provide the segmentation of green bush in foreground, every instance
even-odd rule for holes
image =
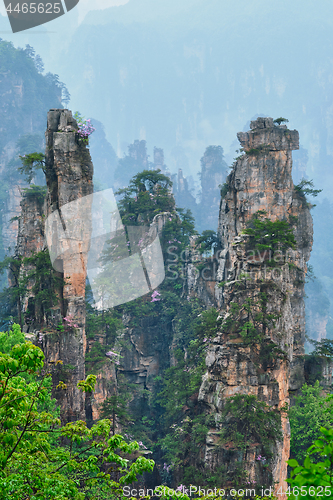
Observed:
[[[22,342],[16,324],[13,336],[20,342],[12,346],[10,340],[0,336],[1,345],[7,353],[0,353],[0,500],[73,500],[122,498],[122,486],[136,481],[137,475],[153,469],[154,462],[141,456],[134,461],[130,460],[132,453],[140,448],[137,442],[126,443],[121,435],[112,435],[112,422],[107,419],[101,420],[89,429],[84,421],[71,422],[61,427],[58,412],[52,404],[49,374],[43,372],[44,355],[41,350],[30,342]],[[78,383],[78,387],[85,392],[92,392],[97,378],[93,375],[88,375],[87,379]],[[61,440],[67,443],[61,447]]]
[[[291,474],[291,478],[286,481],[290,484],[291,495],[289,495],[289,500],[299,500],[301,499],[308,500],[321,497],[328,498],[333,498],[333,429],[326,429],[322,426],[320,430],[322,435],[308,450],[308,454],[304,461],[303,466],[299,465],[296,459],[292,459],[288,461],[288,465],[293,468]],[[311,455],[319,455],[323,459],[316,463],[311,460]]]

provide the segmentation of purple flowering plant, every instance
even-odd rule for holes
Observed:
[[[86,120],[81,116],[79,112],[76,112],[74,115],[75,120],[77,121],[78,127],[78,133],[80,142],[87,145],[89,142],[89,137],[95,130],[95,129],[92,124],[90,119]]]
[[[120,359],[120,354],[113,351],[108,351],[105,355],[110,358],[111,361],[118,365],[120,364],[119,357]]]
[[[259,455],[256,458],[256,460],[260,462],[264,467],[268,467],[268,465],[266,457]]]
[[[156,302],[161,300],[161,294],[156,290],[152,293],[151,298],[151,302]]]
[[[67,329],[78,328],[79,326],[76,322],[76,321],[73,315],[72,314],[68,314],[67,316],[63,318],[63,319],[65,323],[65,328]]]

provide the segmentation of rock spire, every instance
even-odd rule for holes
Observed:
[[[272,118],[259,118],[250,124],[251,131],[237,134],[243,151],[236,160],[227,180],[220,206],[218,233],[218,250],[216,254],[218,265],[215,299],[220,311],[220,325],[218,335],[211,341],[206,360],[207,370],[200,389],[199,399],[207,404],[217,423],[217,430],[212,428],[207,437],[206,463],[212,470],[224,463],[229,478],[235,475],[241,453],[243,471],[251,484],[276,484],[285,492],[290,442],[289,422],[285,410],[289,403],[290,392],[297,390],[304,380],[304,362],[302,357],[305,337],[304,290],[305,275],[312,245],[313,230],[312,219],[305,196],[294,187],[292,179],[292,150],[299,148],[299,136],[297,130],[288,130],[285,125],[275,125]],[[282,438],[270,440],[263,453],[263,443],[251,438],[241,452],[233,441],[221,443],[218,436],[228,425],[224,411],[227,399],[240,394],[256,396],[257,400],[266,403],[272,410],[281,415]],[[260,458],[266,453],[271,455],[265,457],[265,468]]]

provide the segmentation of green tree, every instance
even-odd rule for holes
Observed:
[[[20,270],[22,263],[22,257],[20,256],[17,258],[6,256],[0,264],[0,269],[1,275],[7,268],[10,280],[10,286],[3,289],[0,294],[1,321],[6,322],[11,321],[14,317],[21,327],[23,326],[22,301],[27,291],[20,277]]]
[[[127,186],[131,179],[138,171],[146,170],[149,165],[147,154],[146,140],[136,140],[128,146],[128,154],[122,158],[118,160],[118,164],[114,174],[114,178],[117,186]]]
[[[259,401],[255,395],[250,395],[238,394],[227,399],[222,410],[222,420],[221,443],[231,441],[234,448],[245,450],[251,445],[258,442],[262,444],[263,452],[266,456],[271,456],[272,452],[272,445],[282,439],[281,418],[280,413],[275,410],[270,408],[266,403]]]
[[[41,252],[37,252],[30,257],[21,258],[7,257],[0,263],[0,273],[9,270],[10,286],[6,288],[0,293],[2,314],[1,313],[2,320],[6,321],[13,315],[17,320],[22,328],[23,325],[23,319],[25,319],[27,324],[36,322],[42,324],[46,316],[58,300],[59,293],[65,282],[62,276],[53,269],[50,259],[48,250],[44,248]],[[22,314],[22,304],[24,299],[29,293],[31,294],[26,311]]]
[[[321,191],[322,193],[322,189],[314,189],[314,185],[313,180],[307,180],[303,178],[300,182],[300,183],[294,186],[295,190],[302,196],[304,197],[308,195],[311,196],[316,197]]]
[[[295,404],[289,409],[289,417],[291,429],[291,457],[301,462],[305,459],[309,446],[320,437],[320,427],[331,427],[333,423],[333,403],[328,400],[326,395],[322,395],[322,390],[317,380],[313,387],[304,383],[300,395],[295,398]]]
[[[36,175],[39,170],[42,170],[45,174],[45,154],[41,153],[34,152],[34,153],[27,154],[19,157],[22,161],[22,165],[18,169],[20,173],[26,176],[25,180],[30,184],[32,180]]]
[[[205,360],[208,343],[215,335],[217,331],[217,321],[218,311],[214,308],[204,311],[199,305],[194,303],[188,306],[174,321],[174,328],[177,333],[179,329],[179,340],[176,335],[177,348],[174,353],[176,364],[167,369],[163,378],[157,400],[161,407],[165,409],[162,419],[163,436],[159,441],[165,461],[173,464],[172,468],[176,474],[180,473],[184,481],[195,481],[195,484],[201,484],[204,479],[202,473],[194,467],[195,458],[199,447],[204,445],[209,427],[216,426],[213,418],[205,411],[199,407],[198,394],[203,375],[206,369]]]
[[[84,421],[70,422],[61,428],[59,419],[53,413],[42,408],[44,402],[50,398],[50,388],[47,383],[48,375],[43,369],[44,353],[30,342],[14,344],[9,353],[0,353],[0,500],[20,500],[28,498],[32,500],[81,500],[92,498],[91,493],[97,491],[104,495],[97,498],[109,498],[115,495],[122,498],[121,485],[128,484],[136,480],[138,475],[153,468],[153,461],[140,456],[134,461],[130,459],[132,453],[140,448],[136,442],[126,443],[120,435],[111,435],[112,422],[106,419],[100,421],[89,429]],[[97,378],[90,374],[85,381],[79,382],[78,387],[87,392],[92,392]],[[60,437],[66,438],[67,445],[59,446]],[[118,455],[117,450],[121,451],[122,456]],[[112,470],[116,471],[116,479]]]
[[[298,461],[293,459],[288,460],[288,465],[293,468],[290,475],[291,476],[287,481],[291,487],[291,494],[288,495],[291,500],[308,500],[321,497],[332,498],[333,490],[333,429],[327,429],[321,426],[320,431],[320,435],[309,448],[303,466],[299,465]],[[319,457],[319,461],[314,462],[312,456]]]
[[[160,170],[152,171],[144,170],[133,177],[130,181],[128,187],[117,191],[116,194],[121,196],[118,205],[121,217],[124,224],[129,226],[147,224],[151,223],[155,215],[164,212],[172,212],[176,209],[174,199],[170,192],[172,184],[169,178],[161,173]]]
[[[283,123],[288,123],[289,121],[288,119],[281,117],[280,117],[274,120],[274,122],[275,124],[280,125]]]
[[[292,229],[287,221],[281,220],[272,221],[268,218],[264,218],[266,211],[258,211],[253,217],[248,227],[242,232],[249,236],[249,246],[260,251],[266,250],[271,252],[273,257],[274,252],[277,250],[285,251],[289,248],[295,248],[296,242]]]
[[[110,396],[104,401],[102,405],[101,414],[102,418],[109,418],[112,423],[112,430],[113,436],[115,433],[116,425],[120,425],[123,427],[129,424],[132,420],[129,414],[128,409],[128,401],[124,394],[120,394],[116,393]]]

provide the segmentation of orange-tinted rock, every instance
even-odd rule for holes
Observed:
[[[51,349],[55,357],[61,348],[61,358],[65,366],[69,365],[75,368],[70,369],[69,382],[62,401],[63,419],[84,418],[84,394],[76,388],[77,382],[85,378],[85,348],[86,344],[85,327],[85,289],[87,256],[90,244],[91,228],[88,221],[83,219],[82,214],[77,212],[77,223],[81,228],[81,240],[77,243],[81,253],[75,257],[81,262],[80,273],[74,258],[63,260],[63,275],[66,282],[63,288],[63,312],[67,317],[71,316],[78,327],[69,329],[68,333],[59,334],[50,338]],[[86,146],[79,141],[77,131],[77,124],[70,111],[56,109],[49,111],[47,120],[46,143],[46,178],[48,189],[46,217],[57,209],[61,214],[61,208],[67,204],[91,194],[93,190],[93,167],[89,151]]]
[[[90,242],[91,230],[89,207],[86,203],[84,213],[78,209],[73,215],[73,223],[78,226],[76,243],[78,251],[72,255],[67,255],[63,258],[61,268],[63,272],[59,272],[59,261],[56,267],[58,276],[64,278],[64,282],[56,291],[58,299],[51,310],[41,318],[34,317],[29,324],[26,316],[25,331],[36,334],[39,345],[43,348],[47,362],[53,368],[54,393],[61,406],[61,415],[63,422],[85,417],[85,396],[76,386],[79,381],[85,379],[85,354],[86,346],[85,323],[85,291],[87,258]],[[22,211],[19,222],[19,231],[15,253],[16,257],[30,257],[39,252],[48,250],[45,239],[45,221],[49,215],[56,211],[61,215],[61,211],[68,204],[93,193],[93,167],[88,148],[78,139],[77,124],[70,111],[61,109],[49,110],[48,115],[46,137],[45,172],[48,191],[44,204],[32,196],[24,196],[21,205]],[[27,310],[29,299],[33,299],[31,288],[23,305],[23,311]],[[60,380],[67,384],[67,390],[55,389]],[[66,232],[61,235],[55,235],[55,244],[62,244],[57,239],[66,238]],[[21,273],[28,271],[25,264],[21,269]],[[55,366],[60,359],[63,364]],[[71,206],[81,207],[79,203]],[[62,318],[70,318],[69,322]]]
[[[226,398],[238,394],[253,394],[273,408],[280,409],[289,403],[289,390],[297,390],[304,380],[303,360],[299,357],[304,352],[305,326],[304,303],[304,278],[312,244],[312,219],[305,199],[294,188],[291,174],[292,164],[291,150],[299,147],[298,131],[290,131],[284,126],[276,126],[271,118],[260,118],[251,124],[251,131],[237,135],[246,153],[237,159],[228,178],[228,192],[221,201],[218,232],[219,246],[216,256],[218,264],[215,300],[225,321],[230,313],[232,303],[243,304],[250,298],[260,313],[260,293],[267,293],[267,312],[277,315],[275,326],[261,326],[265,334],[264,338],[275,343],[284,354],[282,359],[276,359],[269,366],[265,366],[258,356],[260,345],[246,345],[240,335],[232,335],[225,330],[221,331],[211,343],[206,358],[207,370],[200,390],[199,399],[207,404],[218,420]],[[265,211],[264,217],[274,221],[279,220],[290,221],[297,245],[272,268],[266,262],[274,257],[261,252],[249,252],[248,237],[244,231],[257,211]],[[273,481],[285,492],[290,442],[290,431],[287,416],[282,414],[283,441],[275,443],[274,456],[269,465]],[[227,452],[219,450],[211,442],[209,433],[207,438],[206,463],[212,470],[222,463],[231,470],[234,466]],[[255,460],[255,454],[261,452],[259,447],[252,452],[248,448],[243,459],[250,481],[262,481],[264,476]],[[219,282],[225,282],[223,288],[217,286]]]

